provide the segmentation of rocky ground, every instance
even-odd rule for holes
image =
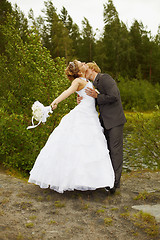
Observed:
[[[114,195],[107,196],[105,190],[101,189],[94,191],[80,192],[82,191],[66,192],[63,194],[59,194],[49,189],[44,190],[32,184],[28,184],[26,179],[17,178],[8,174],[3,169],[0,172],[0,240],[30,240],[50,240],[54,239],[59,240],[91,240],[89,239],[98,240],[152,240],[150,239],[160,240],[160,222],[156,220],[152,215],[137,210],[132,208],[133,205],[140,205],[149,204],[151,205],[160,204],[160,172],[155,172],[143,171],[127,173],[123,174],[122,179],[121,189]]]

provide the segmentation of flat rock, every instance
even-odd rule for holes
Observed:
[[[132,206],[133,209],[140,210],[146,213],[150,214],[155,217],[156,221],[159,222],[160,222],[160,204],[155,204],[157,205],[140,205]]]

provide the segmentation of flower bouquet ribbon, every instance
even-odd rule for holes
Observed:
[[[27,129],[31,129],[37,127],[39,124],[40,126],[41,121],[43,123],[45,123],[48,117],[50,116],[49,113],[53,113],[51,106],[46,106],[46,107],[41,103],[39,101],[35,101],[33,105],[32,106],[32,126],[28,126]],[[39,122],[38,123],[37,125],[34,125],[33,119],[34,121],[34,119]]]

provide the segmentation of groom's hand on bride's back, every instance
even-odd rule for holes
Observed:
[[[80,97],[78,94],[77,97],[77,104],[79,104],[83,98],[84,97]]]

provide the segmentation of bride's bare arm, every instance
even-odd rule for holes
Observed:
[[[59,103],[68,97],[78,89],[80,82],[79,84],[79,79],[75,79],[72,83],[71,86],[60,95],[51,103],[51,106],[53,110],[57,107],[58,103]]]

